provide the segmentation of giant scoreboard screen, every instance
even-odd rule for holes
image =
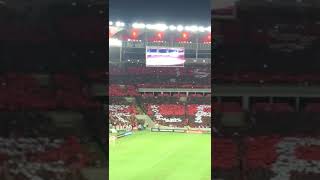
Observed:
[[[155,47],[147,46],[146,49],[146,66],[149,67],[184,67],[185,59],[185,49],[182,47]]]

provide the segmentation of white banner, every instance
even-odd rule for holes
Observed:
[[[197,112],[195,116],[196,116],[195,118],[195,122],[198,123],[202,123],[203,121],[202,122],[202,117],[211,117],[211,112],[205,112],[204,109],[207,108],[211,108],[211,105],[199,105],[197,108],[198,111]]]
[[[163,117],[162,113],[161,115],[159,111],[159,106],[155,105],[151,105],[152,112],[153,112],[156,119],[157,120],[159,120],[167,122],[182,122],[182,119],[180,118],[167,118]]]

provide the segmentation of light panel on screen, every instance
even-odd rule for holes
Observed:
[[[184,67],[185,59],[185,49],[182,47],[155,47],[147,46],[146,49],[146,66],[149,67]]]

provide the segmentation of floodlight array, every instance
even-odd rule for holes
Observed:
[[[144,29],[160,31],[165,31],[169,30],[172,31],[176,31],[180,32],[182,31],[195,32],[193,33],[200,32],[211,32],[211,26],[206,26],[208,27],[194,25],[190,26],[176,25],[169,25],[162,23],[152,24],[148,24],[135,22],[131,24],[131,27],[137,29]],[[109,26],[124,27],[127,25],[123,22],[119,21],[115,22],[109,21]]]

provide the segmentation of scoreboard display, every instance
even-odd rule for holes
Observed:
[[[155,47],[147,46],[146,49],[146,67],[184,67],[185,59],[185,49],[182,47]]]

